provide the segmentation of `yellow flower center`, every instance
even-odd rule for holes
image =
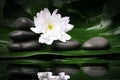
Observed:
[[[54,28],[52,24],[48,24],[48,30],[52,30]]]

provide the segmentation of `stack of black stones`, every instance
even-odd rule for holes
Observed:
[[[30,27],[34,27],[34,22],[31,20],[25,17],[22,17],[17,19],[13,22],[13,26],[15,30],[9,33],[8,35],[11,40],[10,42],[9,40],[8,46],[9,50],[14,51],[24,51],[37,50],[41,49],[42,45],[43,44],[38,43],[38,36],[40,35],[33,33],[30,29]]]
[[[31,20],[25,17],[23,17],[16,19],[13,23],[14,29],[16,29],[8,34],[8,35],[11,40],[12,41],[9,41],[8,45],[8,49],[12,51],[30,51],[37,50],[41,49],[41,48],[43,44],[39,43],[38,40],[38,39],[40,35],[36,34],[30,30],[30,27],[34,27],[34,22]],[[52,45],[51,46],[52,49],[55,50],[72,50],[79,49],[80,47],[80,43],[76,41],[72,40],[70,40],[64,43],[60,41],[54,41]]]

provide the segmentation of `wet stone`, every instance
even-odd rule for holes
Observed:
[[[10,39],[17,41],[29,40],[33,39],[37,39],[38,35],[34,33],[31,31],[26,31],[20,30],[16,30],[11,32],[8,34],[8,35]]]
[[[55,50],[75,50],[80,48],[80,43],[76,41],[72,40],[71,40],[64,42],[58,41],[54,41],[52,45],[52,49]]]
[[[99,77],[107,74],[108,70],[105,66],[87,66],[80,68],[83,70],[84,74],[86,74],[90,76],[97,77]]]
[[[110,44],[108,40],[102,37],[94,37],[92,38],[91,38],[84,43],[83,46],[84,49],[94,49],[92,50],[96,49],[94,50],[99,49],[108,49],[110,46]]]
[[[30,51],[37,50],[41,49],[42,45],[43,44],[38,43],[38,41],[36,40],[32,40],[30,41],[24,41],[20,42],[10,41],[7,45],[8,49],[12,51]]]
[[[31,26],[32,28],[34,26],[34,22],[30,19],[25,17],[21,17],[17,19],[13,22],[13,27],[16,29],[29,30]]]

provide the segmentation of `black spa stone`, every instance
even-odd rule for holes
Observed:
[[[43,44],[38,43],[38,41],[36,40],[33,40],[29,41],[24,41],[20,42],[10,41],[7,45],[8,49],[12,51],[32,51],[41,49],[42,45]]]
[[[16,29],[29,30],[31,28],[29,27],[34,27],[34,22],[30,19],[25,17],[21,17],[17,19],[13,22],[13,27]]]
[[[110,46],[110,44],[108,40],[102,37],[93,37],[88,40],[82,45],[84,49],[92,49],[90,50],[94,49],[92,50],[101,49],[108,49]]]
[[[14,30],[16,31],[13,31],[8,34],[9,38],[16,41],[20,41],[27,40],[35,39],[39,36],[31,31],[18,30]]]
[[[77,41],[71,40],[69,40],[65,42],[58,41],[54,41],[51,47],[52,47],[53,50],[75,50],[80,48],[80,43]]]

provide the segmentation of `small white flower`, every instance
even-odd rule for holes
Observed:
[[[44,10],[42,10],[39,12],[37,14],[34,18],[34,21],[35,27],[30,28],[34,33],[41,34],[39,38],[39,42],[41,43],[45,43],[49,45],[50,45],[52,44],[54,40],[59,40],[63,42],[66,42],[66,40],[70,40],[71,39],[71,35],[70,37],[66,32],[67,32],[73,29],[74,26],[70,24],[69,23],[70,19],[69,21],[69,17],[61,17],[61,15],[59,14],[57,14],[58,9],[54,10],[52,14],[50,12],[46,7]]]

